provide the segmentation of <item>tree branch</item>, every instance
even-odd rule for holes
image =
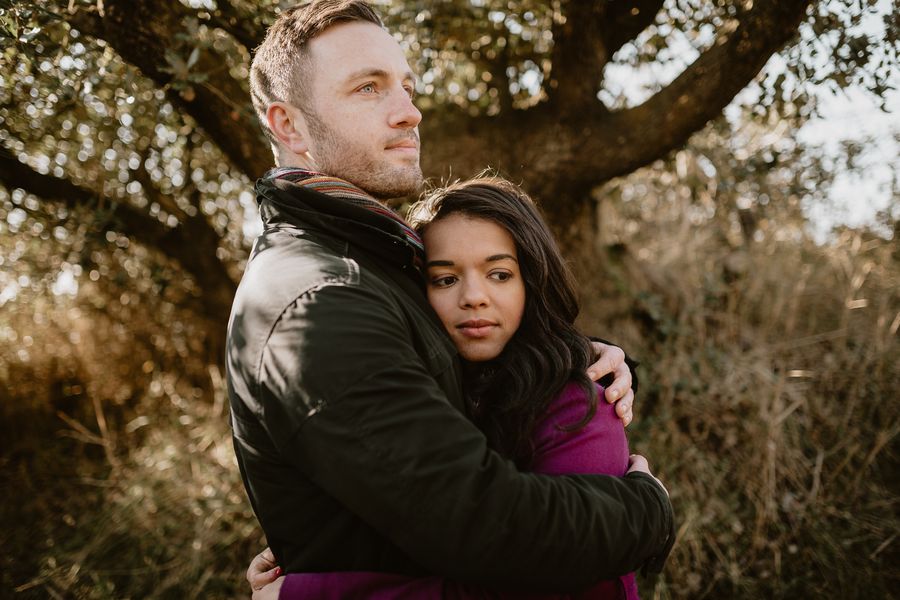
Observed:
[[[604,2],[585,2],[571,0],[563,4],[561,16],[554,25],[553,36],[552,68],[548,94],[552,102],[566,112],[576,113],[586,109],[594,111],[603,110],[596,106],[596,94],[600,86],[603,70],[615,52],[653,23],[665,0],[608,0]]]
[[[597,101],[576,119],[566,119],[557,105],[545,104],[492,117],[471,118],[459,111],[442,108],[422,122],[423,168],[428,176],[445,176],[451,168],[454,176],[469,176],[489,164],[515,180],[523,182],[530,191],[542,200],[553,221],[557,210],[564,216],[576,209],[567,205],[589,197],[590,189],[614,177],[625,174],[650,163],[684,144],[692,134],[718,115],[740,90],[753,80],[771,56],[793,38],[811,0],[757,0],[733,31],[724,34],[674,81],[640,106],[611,113],[601,112]]]
[[[641,32],[652,24],[664,4],[664,0],[615,0],[607,2],[606,14],[601,25],[601,36],[610,58],[627,42],[633,39]]]
[[[212,12],[209,20],[210,24],[227,32],[250,52],[254,51],[262,42],[266,31],[258,27],[251,15],[247,15],[229,0],[216,0],[217,9]]]
[[[0,147],[0,182],[9,189],[18,188],[47,201],[58,202],[70,208],[104,206],[110,214],[103,229],[125,234],[142,245],[160,252],[179,264],[193,277],[204,290],[204,296],[201,300],[209,317],[224,322],[228,317],[232,297],[236,287],[216,254],[218,235],[201,216],[193,217],[175,227],[168,227],[148,214],[127,203],[112,201],[89,189],[73,183],[69,180],[39,173],[20,161],[5,148]]]
[[[68,180],[38,173],[17,159],[7,148],[0,146],[0,181],[9,189],[19,188],[34,195],[47,199],[60,199],[70,206],[85,204],[96,201],[96,196],[93,192],[75,185]]]
[[[510,90],[510,81],[507,71],[509,64],[509,44],[506,44],[497,51],[497,56],[492,60],[483,59],[483,68],[487,69],[491,74],[490,86],[498,90],[498,103],[500,111],[509,111],[514,110],[513,101],[513,97]]]
[[[596,154],[602,166],[595,172],[604,180],[629,172],[654,160],[683,145],[692,134],[721,113],[739,91],[752,81],[772,56],[796,36],[798,27],[812,0],[756,0],[751,10],[745,13],[733,33],[723,35],[672,82],[639,106],[609,115],[602,124],[608,132],[603,141],[604,149],[597,143],[589,143],[587,150]]]
[[[153,181],[151,176],[147,169],[145,164],[151,153],[151,148],[149,143],[146,148],[141,151],[141,159],[137,169],[134,170],[134,180],[140,184],[148,200],[157,204],[168,213],[177,217],[180,221],[185,219],[187,215],[177,204],[174,198],[162,193]]]
[[[191,116],[239,169],[251,177],[256,177],[274,165],[271,151],[263,136],[244,87],[223,68],[224,59],[209,48],[201,48],[198,59],[191,71],[208,77],[203,83],[191,85],[191,90],[180,93],[172,87],[173,77],[166,69],[165,52],[179,46],[176,35],[184,30],[184,21],[195,14],[180,2],[164,0],[104,0],[104,14],[82,7],[67,19],[78,30],[93,37],[105,40],[124,60],[140,69],[144,75],[166,90],[169,97],[183,112]]]
[[[604,21],[607,6],[607,2],[588,2],[571,0],[563,3],[561,11],[553,26],[552,68],[547,92],[552,104],[565,112],[579,112],[588,106],[596,110],[596,96],[604,68],[610,57],[602,35]]]

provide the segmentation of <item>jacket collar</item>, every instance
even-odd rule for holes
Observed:
[[[338,197],[318,192],[287,180],[273,177],[274,169],[258,180],[255,187],[261,216],[266,229],[284,223],[303,229],[316,230],[359,249],[363,254],[377,258],[409,273],[414,279],[421,280],[421,275],[416,267],[417,250],[407,239],[399,222]]]

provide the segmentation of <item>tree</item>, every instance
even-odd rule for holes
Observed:
[[[596,2],[516,0],[475,0],[438,3],[410,1],[383,6],[388,24],[406,44],[421,78],[425,174],[436,178],[469,175],[489,164],[524,185],[537,196],[557,231],[569,245],[590,234],[594,187],[667,155],[717,115],[748,85],[759,87],[760,120],[773,112],[800,120],[810,113],[814,101],[804,93],[805,77],[841,85],[862,82],[877,93],[884,90],[897,45],[895,22],[887,45],[848,31],[865,16],[878,12],[878,2],[751,1],[645,0]],[[272,165],[271,155],[249,103],[246,83],[249,55],[277,13],[277,2],[133,0],[57,0],[41,4],[7,0],[3,5],[4,48],[0,180],[8,190],[20,189],[37,200],[29,218],[53,222],[61,209],[104,215],[86,235],[102,236],[112,230],[172,260],[203,289],[198,306],[214,322],[224,322],[248,242],[242,231],[241,206],[250,207],[249,182]],[[671,74],[684,69],[668,82],[651,82],[644,101],[633,103],[610,84],[610,71],[662,63]],[[814,68],[802,45],[820,44],[836,59],[833,69]],[[760,69],[779,51],[788,68],[758,84]]]
[[[886,213],[884,231],[844,231],[836,242],[820,247],[804,235],[804,203],[826,197],[838,171],[866,172],[850,145],[838,160],[796,138],[796,129],[815,113],[819,90],[863,87],[881,99],[897,70],[898,16],[887,0],[721,1],[400,0],[378,3],[419,72],[426,174],[462,177],[493,164],[534,192],[571,248],[590,234],[589,254],[600,245],[607,257],[599,277],[582,278],[587,331],[615,330],[615,339],[645,360],[634,443],[655,459],[682,520],[678,545],[654,597],[885,597],[894,586],[895,502],[897,407],[897,220]],[[0,569],[1,585],[37,597],[230,597],[244,592],[239,573],[262,542],[233,463],[219,360],[228,307],[258,221],[251,181],[270,165],[270,154],[245,98],[248,58],[282,0],[0,0],[0,425],[0,484],[28,501],[4,503],[0,518],[11,548]]]

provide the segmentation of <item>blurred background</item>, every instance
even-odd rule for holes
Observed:
[[[888,598],[900,590],[898,506],[900,268],[898,7],[892,0],[640,0],[585,3],[566,0],[376,1],[417,72],[424,170],[433,182],[472,174],[489,165],[531,190],[554,227],[581,281],[584,330],[614,340],[644,362],[630,439],[670,489],[679,520],[678,543],[662,577],[641,582],[643,598]],[[231,446],[222,367],[224,333],[232,296],[259,224],[251,185],[273,162],[248,101],[246,81],[251,53],[286,2],[234,0],[1,0],[0,9],[0,403],[0,598],[248,598],[243,575],[250,558],[265,545],[242,488]]]

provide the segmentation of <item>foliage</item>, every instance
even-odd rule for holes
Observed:
[[[815,115],[821,90],[863,89],[882,102],[897,74],[897,10],[884,1],[776,2],[637,1],[644,15],[605,13],[606,21],[571,17],[574,3],[530,0],[408,1],[379,4],[418,71],[427,170],[435,176],[501,166],[535,192],[565,239],[584,285],[585,329],[604,333],[646,360],[631,443],[648,454],[672,493],[682,523],[675,555],[653,593],[661,597],[888,596],[896,586],[897,404],[898,255],[896,214],[887,213],[879,231],[840,231],[823,246],[809,241],[804,209],[825,202],[836,174],[862,171],[851,145],[838,162],[795,139],[796,129]],[[0,1],[0,436],[0,485],[16,495],[0,511],[2,590],[18,597],[246,597],[242,576],[247,560],[262,544],[231,455],[220,368],[222,333],[231,295],[258,224],[250,183],[269,160],[245,99],[248,53],[284,2],[113,0]],[[710,53],[760,18],[792,5],[798,21],[752,57],[767,69],[692,97],[699,116],[667,139],[653,126],[676,112],[665,96]],[[658,111],[631,123],[627,142],[618,142],[616,119],[647,108],[659,99]],[[130,16],[154,5],[145,28],[131,25]],[[686,87],[702,91],[714,78],[699,78]],[[741,88],[727,119],[716,116]],[[586,80],[589,104],[573,93]]]
[[[719,121],[669,161],[610,184],[601,190],[600,233],[614,250],[600,277],[592,277],[583,287],[588,307],[585,328],[616,331],[618,340],[646,359],[632,446],[646,453],[669,486],[681,523],[678,546],[657,589],[663,597],[834,597],[851,598],[890,597],[896,585],[897,486],[900,370],[897,360],[900,305],[897,243],[868,231],[842,230],[824,247],[813,243],[805,231],[799,199],[806,189],[827,188],[829,172],[809,150],[750,125],[734,130]]]

